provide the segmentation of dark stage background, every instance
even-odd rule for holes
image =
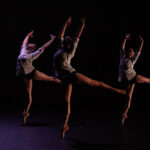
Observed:
[[[133,40],[129,44],[133,43],[133,48],[137,49],[139,45],[139,40],[137,37],[138,34],[142,35],[145,41],[142,53],[135,67],[138,73],[150,77],[150,71],[149,66],[150,62],[149,57],[150,53],[149,48],[149,44],[150,40],[149,36],[150,32],[149,27],[150,26],[149,19],[150,10],[148,4],[144,2],[139,2],[133,3],[125,1],[121,3],[82,0],[78,1],[61,1],[57,0],[53,1],[39,1],[31,0],[29,1],[19,1],[3,2],[1,12],[1,57],[0,61],[1,75],[1,89],[0,96],[1,110],[9,111],[9,110],[22,112],[25,102],[25,96],[23,83],[16,77],[16,61],[20,51],[21,44],[27,33],[33,29],[35,32],[35,37],[29,42],[35,42],[39,46],[40,46],[49,40],[49,34],[53,34],[58,35],[59,31],[63,24],[69,16],[72,16],[72,23],[66,33],[70,35],[74,35],[80,25],[80,17],[86,17],[86,25],[76,52],[76,56],[72,61],[72,65],[80,72],[94,79],[101,80],[113,86],[123,88],[117,81],[119,60],[119,50],[123,39],[126,33],[133,33]],[[75,85],[73,88],[72,101],[72,112],[85,111],[93,111],[101,114],[105,113],[120,114],[124,103],[123,96],[101,89],[91,88],[91,87]],[[34,81],[33,88],[33,103],[30,111],[38,110],[35,108],[39,108],[43,111],[45,110],[49,111],[53,109],[57,112],[62,109],[63,104],[62,93],[62,88],[58,86],[51,84],[38,81]],[[149,113],[149,96],[150,86],[146,85],[137,85],[134,92],[130,114],[137,115]],[[37,68],[47,74],[51,75],[52,71],[52,57],[57,49],[57,43],[56,41],[33,63]]]

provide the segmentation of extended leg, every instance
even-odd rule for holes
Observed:
[[[123,125],[126,118],[127,118],[127,114],[129,110],[131,104],[131,100],[132,98],[133,92],[135,85],[136,84],[130,84],[132,85],[129,84],[127,88],[127,93],[126,100],[125,104],[126,102],[124,110],[122,117],[122,123],[121,121],[122,125]]]
[[[54,76],[49,76],[37,70],[36,70],[34,75],[34,79],[37,80],[45,81],[52,82],[58,84],[62,83],[60,82],[62,81],[58,79],[53,77]]]
[[[145,77],[141,75],[137,75],[136,80],[137,83],[143,84],[147,83],[145,84],[150,84],[150,78]]]
[[[90,86],[103,88],[106,89],[114,91],[118,93],[123,94],[124,94],[125,96],[126,92],[125,90],[118,89],[113,87],[109,85],[104,83],[105,82],[94,80],[82,74],[78,73],[76,73],[76,79],[77,81],[75,82],[82,84],[86,84]]]
[[[65,96],[65,105],[67,106],[67,110],[65,119],[62,132],[61,135],[61,136],[64,140],[65,133],[68,129],[69,131],[68,122],[71,110],[70,103],[71,96],[72,90],[72,84],[68,84],[70,85],[67,85],[66,89],[65,93],[66,91]]]
[[[23,116],[24,114],[24,123],[26,123],[27,116],[28,118],[29,116],[29,110],[31,106],[32,100],[32,79],[28,80],[25,79],[26,88],[28,96],[28,102],[27,106],[24,111]]]

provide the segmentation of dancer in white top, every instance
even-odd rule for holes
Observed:
[[[79,84],[85,84],[94,87],[102,88],[114,91],[121,94],[126,94],[125,90],[118,89],[111,86],[101,81],[97,81],[90,78],[76,71],[71,65],[71,60],[74,56],[79,40],[84,28],[85,24],[85,18],[82,18],[81,21],[81,25],[75,37],[73,38],[69,36],[65,37],[64,37],[66,29],[71,22],[71,17],[68,18],[68,19],[63,26],[63,27],[60,33],[59,38],[60,42],[60,46],[58,50],[54,55],[53,60],[53,75],[61,80],[63,82],[61,83],[65,85],[66,92],[65,93],[65,99],[67,107],[67,111],[65,121],[63,127],[62,134],[62,138],[64,138],[65,134],[65,132],[69,129],[68,125],[68,121],[70,114],[70,101],[72,90],[72,85],[76,83]]]
[[[50,34],[51,38],[48,42],[38,49],[34,43],[28,43],[30,37],[33,37],[33,32],[35,31],[30,31],[32,32],[28,33],[24,40],[22,45],[21,47],[21,51],[19,57],[18,55],[17,64],[17,72],[16,74],[21,77],[22,77],[25,82],[26,88],[28,95],[28,104],[25,110],[24,111],[23,116],[24,114],[24,123],[26,123],[27,116],[28,118],[29,116],[29,111],[32,101],[32,93],[33,79],[38,80],[46,81],[51,82],[58,84],[62,83],[61,82],[60,80],[55,78],[51,76],[49,76],[39,71],[34,67],[32,63],[36,59],[42,54],[45,49],[46,48],[53,42],[56,37],[56,36],[51,35]]]
[[[136,65],[137,60],[141,53],[143,47],[144,41],[142,37],[140,35],[139,38],[141,43],[139,49],[135,52],[132,48],[126,49],[126,43],[131,37],[131,35],[130,34],[126,34],[125,38],[124,38],[120,52],[120,59],[119,70],[119,74],[118,81],[124,83],[126,87],[126,91],[127,93],[125,106],[122,117],[122,125],[123,125],[126,118],[127,118],[127,114],[129,110],[131,103],[132,96],[134,88],[136,83],[143,84],[143,83],[150,84],[150,78],[145,77],[139,74],[137,74],[134,68],[135,63]]]

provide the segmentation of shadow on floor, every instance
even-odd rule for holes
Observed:
[[[120,143],[110,144],[96,144],[87,142],[83,142],[75,139],[67,138],[65,139],[68,140],[72,142],[71,146],[74,148],[78,149],[79,150],[111,150],[109,149],[114,150],[118,150],[124,145]]]

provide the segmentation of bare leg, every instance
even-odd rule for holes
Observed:
[[[131,104],[131,100],[132,98],[133,92],[135,85],[136,84],[128,84],[127,91],[126,102],[124,110],[122,117],[122,122],[121,120],[122,125],[123,125],[126,118],[127,118],[127,114],[129,110]]]
[[[32,79],[28,80],[25,79],[25,82],[28,95],[28,103],[27,107],[24,111],[23,113],[24,117],[24,123],[26,123],[27,116],[28,118],[29,116],[29,110],[31,106],[32,100]],[[39,70],[36,70],[34,75],[34,79],[39,80],[51,82],[59,84],[60,83],[62,82],[58,79],[53,78],[55,77],[49,76],[43,73],[38,71]]]
[[[69,131],[68,122],[71,110],[70,106],[70,102],[72,91],[72,84],[68,84],[70,85],[67,85],[66,89],[65,98],[65,104],[67,105],[67,109],[65,121],[63,127],[62,134],[61,132],[61,136],[64,140],[65,133],[68,129]]]
[[[114,91],[118,93],[123,94],[124,94],[125,96],[126,92],[125,90],[118,89],[113,87],[109,85],[104,83],[105,82],[94,80],[82,74],[78,73],[77,73],[75,74],[77,79],[76,83],[82,84],[86,84],[90,86],[103,88],[106,89]]]
[[[53,77],[54,76],[49,76],[37,70],[36,70],[34,75],[34,79],[37,80],[46,81],[55,83],[60,84],[61,82],[62,81],[58,79]]]
[[[29,117],[29,110],[31,106],[32,100],[32,79],[28,80],[25,79],[26,88],[28,96],[28,104],[25,110],[24,111],[23,116],[24,114],[24,125],[26,122],[27,117]]]
[[[129,110],[131,103],[132,96],[135,85],[136,84],[130,84],[132,85],[129,84],[127,88],[127,95],[126,100],[125,109],[122,116],[122,125],[123,125],[126,118],[127,118],[127,114]],[[136,83],[142,84],[146,84],[144,83],[149,84],[150,84],[150,78],[145,77],[141,75],[137,75],[136,79]]]
[[[145,77],[141,75],[137,75],[136,80],[136,82],[142,84],[142,83],[145,84],[143,83],[150,84],[150,78]]]

